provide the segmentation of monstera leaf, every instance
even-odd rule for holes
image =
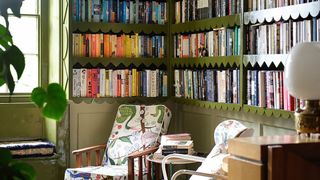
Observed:
[[[11,65],[15,70],[17,74],[19,80],[21,77],[25,67],[25,59],[23,54],[19,49],[19,48],[14,45],[11,45],[6,51],[2,51],[0,54],[0,73],[1,71],[0,80],[0,87],[4,83],[6,83],[9,89],[10,94],[12,95],[15,87],[15,83],[13,79],[12,74],[10,67]]]
[[[36,177],[36,173],[33,167],[32,166],[27,164],[27,163],[15,161],[12,157],[10,150],[6,149],[0,149],[0,179],[4,179],[27,180],[34,180]]]
[[[32,101],[40,108],[42,109],[42,113],[45,117],[60,121],[62,117],[63,116],[67,106],[67,102],[66,95],[64,90],[59,84],[55,83],[52,83],[48,85],[47,92],[44,88],[40,87],[35,88],[32,92],[31,97]]]
[[[12,66],[15,70],[18,76],[19,80],[25,68],[25,59],[23,54],[17,46],[13,45],[12,37],[9,31],[8,32],[9,26],[8,15],[7,10],[10,8],[14,16],[21,17],[20,10],[22,4],[22,0],[0,0],[0,13],[4,18],[6,23],[6,27],[0,24],[0,47],[1,45],[0,54],[0,86],[6,83],[9,89],[10,95],[12,95],[15,87],[15,84],[10,67]]]

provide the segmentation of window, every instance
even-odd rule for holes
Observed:
[[[39,76],[40,56],[39,58],[40,52],[39,46],[40,32],[40,0],[25,0],[22,5],[20,13],[21,13],[21,18],[18,18],[12,15],[11,9],[8,9],[9,17],[9,29],[13,37],[13,42],[23,53],[25,57],[25,69],[21,77],[18,81],[14,70],[11,71],[13,75],[16,84],[14,94],[25,93],[31,93],[32,89],[39,85]],[[6,85],[0,86],[0,93],[10,93]],[[5,27],[5,21],[1,15],[0,21]]]

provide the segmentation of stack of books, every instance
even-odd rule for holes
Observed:
[[[192,154],[193,152],[193,140],[191,139],[191,135],[188,133],[178,133],[180,134],[175,134],[163,135],[161,138],[161,143],[159,148],[154,154],[153,158],[158,158],[160,159],[167,155],[175,153],[182,154]]]

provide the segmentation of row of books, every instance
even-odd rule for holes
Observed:
[[[135,96],[150,97],[163,97],[167,96],[168,78],[167,71],[159,69],[151,70],[152,69],[137,70],[136,68],[128,69],[116,69],[94,68],[89,69],[85,68],[73,68],[73,77],[72,96],[75,97],[88,97],[92,98],[105,97],[131,97]]]
[[[281,22],[272,24],[262,25],[253,25],[248,27],[247,40],[248,38],[247,47],[247,54],[278,54],[289,53],[292,47],[298,43],[303,42],[320,41],[320,19],[313,18],[301,21],[294,21],[290,20],[287,22]]]
[[[119,23],[130,23],[161,24],[165,24],[167,21],[167,2],[163,1],[159,1],[137,0],[73,0],[73,9],[72,7],[73,15],[73,20],[79,22],[96,22]]]
[[[162,135],[161,138],[161,142],[159,147],[157,151],[153,154],[153,158],[156,159],[162,159],[164,156],[175,153],[182,154],[192,154],[193,152],[193,141],[191,138],[191,134],[187,133],[177,133],[179,134],[174,134]]]
[[[209,57],[216,56],[225,56],[240,55],[240,28],[236,27],[232,28],[221,28],[206,32],[187,34],[179,34],[174,37],[174,57],[184,58],[187,57],[200,57],[211,56]]]
[[[249,0],[248,3],[248,11],[253,11],[266,9],[273,8],[282,7],[291,5],[295,5],[305,3],[317,1],[319,0]]]
[[[236,14],[241,12],[241,7],[240,0],[180,0],[175,3],[175,23],[182,23],[190,21],[205,19],[210,18],[223,16]]]
[[[284,75],[283,71],[276,71],[254,70],[247,70],[247,104],[250,105],[269,108],[277,109],[281,109],[290,111],[294,111],[296,106],[295,103],[296,101],[294,97],[290,95],[284,85]]]
[[[136,34],[132,35],[124,34],[112,34],[98,33],[94,34],[88,33],[73,33],[73,55],[79,57],[126,57],[130,58],[135,57],[152,57],[163,58],[165,53],[165,37],[161,35],[157,35],[153,36],[149,35],[142,35]]]
[[[240,103],[240,73],[239,69],[216,70],[214,69],[197,69],[193,70],[189,69],[174,69],[174,77],[175,97],[181,97],[191,99],[196,99],[210,101],[214,102],[229,103]]]

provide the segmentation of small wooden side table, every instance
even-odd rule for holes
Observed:
[[[154,165],[155,175],[154,177],[151,176],[147,179],[160,180],[161,178],[161,167],[162,159],[157,158],[153,158],[153,154],[147,156],[147,161],[151,162]],[[167,165],[170,165],[166,167],[169,168],[169,180],[171,176],[172,176],[173,172],[173,165],[179,165],[195,163],[197,162],[187,160],[177,159],[170,159],[169,161],[168,159]]]

